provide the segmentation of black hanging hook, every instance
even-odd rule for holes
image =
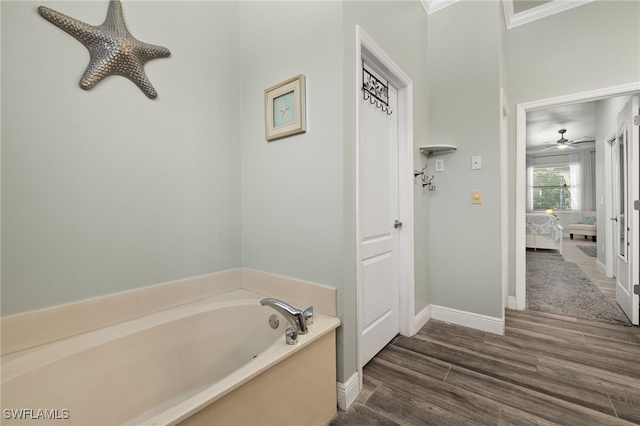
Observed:
[[[363,63],[362,73],[363,75],[363,85],[362,89],[364,93],[364,100],[370,100],[370,103],[390,115],[394,112],[388,108],[388,83],[376,77],[364,68],[364,61]]]

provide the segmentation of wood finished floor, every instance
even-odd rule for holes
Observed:
[[[536,312],[507,310],[506,315],[506,331],[502,336],[432,320],[412,338],[398,336],[364,367],[364,388],[357,400],[347,411],[340,411],[330,426],[357,425],[599,425],[640,424],[640,328],[619,326]],[[588,241],[575,240],[565,245],[565,260],[579,259],[582,252],[574,246]],[[614,289],[604,276],[601,285]],[[587,267],[596,260],[585,255]]]
[[[615,300],[615,278],[608,278],[598,269],[595,258],[588,256],[577,247],[578,245],[589,246],[594,246],[598,245],[590,239],[584,239],[584,237],[575,235],[573,240],[566,238],[563,241],[563,256],[566,261],[576,263],[591,280],[601,291],[606,297],[614,303],[618,303]]]

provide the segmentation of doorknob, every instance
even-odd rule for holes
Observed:
[[[618,218],[617,220],[617,217],[611,217],[610,220],[617,222]]]
[[[394,228],[397,228],[402,227],[403,223],[397,220],[395,220],[394,224]]]

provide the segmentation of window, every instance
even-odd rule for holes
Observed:
[[[533,168],[533,183],[532,187],[533,207],[536,210],[544,210],[548,209],[559,210],[571,210],[571,193],[572,189],[570,167],[568,166],[557,167]]]

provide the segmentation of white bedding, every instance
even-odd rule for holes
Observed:
[[[539,248],[559,250],[562,255],[562,238],[563,228],[558,222],[557,218],[552,215],[541,213],[531,213],[526,215],[526,247],[535,249]]]

